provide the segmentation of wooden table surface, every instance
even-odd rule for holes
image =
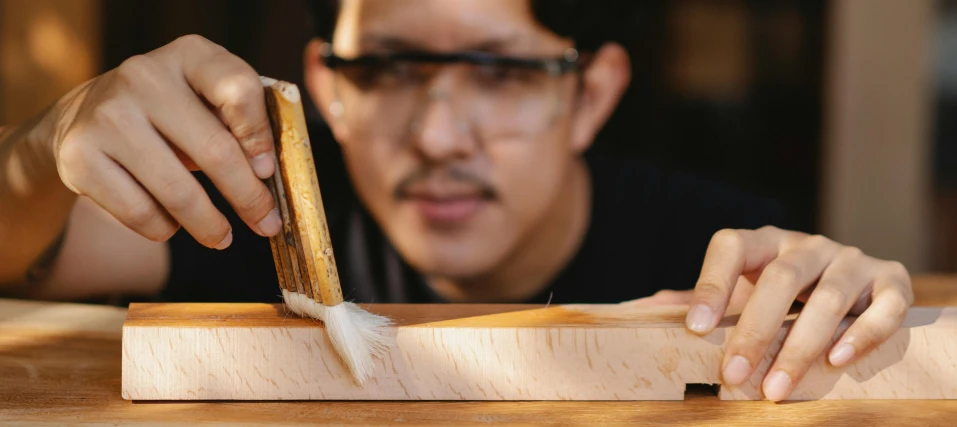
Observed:
[[[127,311],[113,307],[0,300],[0,425],[127,424],[192,425],[202,423],[237,425],[298,425],[324,423],[343,425],[409,424],[418,425],[482,425],[499,422],[523,425],[683,425],[750,426],[783,425],[816,426],[870,425],[919,426],[957,426],[957,401],[819,401],[786,403],[721,401],[706,392],[690,393],[685,401],[673,402],[206,402],[202,403],[162,402],[129,402],[120,398],[121,328]],[[957,306],[957,277],[938,276],[915,278],[917,305]]]

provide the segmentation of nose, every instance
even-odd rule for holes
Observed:
[[[428,91],[428,96],[416,121],[412,124],[412,132],[413,144],[418,152],[426,159],[433,162],[441,162],[459,158],[466,158],[474,153],[476,146],[469,124],[455,107],[454,103],[447,89],[437,86],[432,86]]]

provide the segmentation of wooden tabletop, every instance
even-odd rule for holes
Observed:
[[[113,307],[0,300],[0,425],[137,424],[194,425],[202,422],[235,425],[300,425],[322,423],[345,425],[407,424],[420,425],[485,425],[493,422],[526,425],[673,425],[752,426],[762,425],[839,426],[845,425],[946,426],[957,425],[957,401],[819,401],[786,403],[721,401],[706,391],[691,392],[685,401],[673,402],[281,402],[134,403],[120,398],[121,328],[127,311]],[[914,279],[918,305],[957,306],[957,277],[937,276]]]

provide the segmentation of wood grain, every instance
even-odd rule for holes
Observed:
[[[623,305],[574,305],[515,309],[507,306],[457,305],[368,305],[367,311],[401,320],[392,331],[398,345],[378,361],[372,379],[363,387],[352,381],[319,323],[287,316],[279,306],[260,304],[154,304],[147,306],[131,305],[123,337],[123,397],[135,400],[682,400],[687,384],[717,384],[724,347],[736,320],[727,317],[711,335],[700,337],[688,332],[682,323],[686,306],[638,307]],[[791,400],[842,399],[957,399],[957,366],[949,357],[957,352],[957,307],[951,308],[912,308],[898,333],[869,355],[846,369],[833,368],[821,356],[792,394]],[[720,387],[719,397],[730,400],[762,399],[760,381],[771,360],[769,353],[750,381],[739,387]],[[776,352],[794,318],[792,314],[770,347]]]
[[[129,326],[148,326],[159,325],[175,327],[181,326],[212,327],[235,323],[250,327],[264,327],[287,326],[313,327],[320,324],[315,320],[298,317],[289,312],[280,304],[244,303],[158,304],[131,304],[125,324]],[[416,304],[405,304],[400,306],[388,306],[388,313],[395,316],[396,326],[405,326],[494,314],[502,315],[508,312],[540,308],[540,305],[500,304],[479,305],[465,304],[444,304],[438,305]],[[382,305],[362,305],[363,308],[382,309]]]
[[[776,404],[765,401],[722,401],[705,390],[690,391],[685,401],[607,402],[544,401],[540,402],[323,402],[132,402],[121,399],[121,329],[127,311],[110,307],[0,300],[0,425],[29,426],[76,424],[99,425],[156,425],[189,426],[206,423],[243,426],[331,424],[353,426],[409,424],[427,426],[508,424],[513,425],[591,425],[614,426],[622,425],[795,426],[952,426],[957,415],[957,400],[903,400],[890,403],[878,400],[823,400]],[[957,277],[937,276],[928,280],[914,279],[918,305],[957,305]]]
[[[934,306],[938,307],[951,306],[957,306],[957,276],[941,274],[930,274],[917,276],[913,278],[913,285],[915,297],[914,306]]]

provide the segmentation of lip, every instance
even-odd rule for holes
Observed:
[[[482,197],[476,196],[465,196],[461,197],[438,198],[426,197],[412,197],[406,200],[413,203],[419,214],[427,221],[434,224],[453,225],[461,224],[467,221],[480,211],[486,202]]]

